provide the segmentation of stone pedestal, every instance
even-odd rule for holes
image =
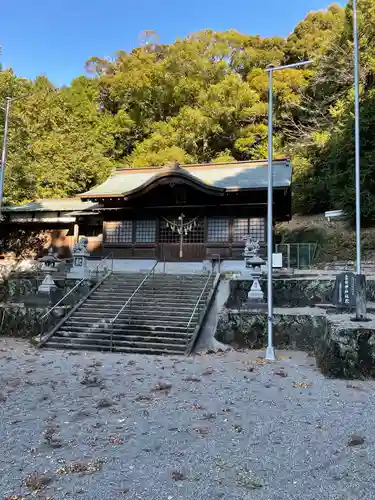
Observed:
[[[264,295],[260,285],[258,277],[254,277],[253,283],[250,290],[248,294],[248,300],[251,301],[259,301],[263,302],[264,300]]]
[[[74,246],[73,253],[73,265],[72,267],[67,275],[67,279],[75,279],[79,280],[84,278],[88,276],[90,272],[88,265],[88,258],[90,254],[87,249],[88,242],[87,238],[82,238],[78,244]]]
[[[48,273],[41,284],[38,288],[38,293],[49,294],[51,294],[57,287],[50,273]]]

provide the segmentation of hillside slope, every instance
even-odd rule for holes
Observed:
[[[321,263],[322,264],[339,261],[354,261],[356,257],[356,232],[344,220],[328,222],[324,215],[306,216],[299,216],[295,215],[291,222],[277,225],[277,234],[278,240],[282,243],[317,243],[318,247],[315,264]],[[375,260],[375,227],[361,230],[361,239],[362,259],[369,261]]]

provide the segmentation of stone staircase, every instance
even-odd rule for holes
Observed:
[[[189,351],[189,346],[198,331],[201,313],[205,309],[208,297],[214,285],[216,275],[200,274],[185,274],[181,275],[159,274],[150,275],[114,323],[110,323],[147,275],[140,273],[116,273],[111,275],[91,294],[87,300],[66,319],[46,342],[46,347],[151,354],[182,354]],[[206,283],[207,285],[188,328],[188,323]]]

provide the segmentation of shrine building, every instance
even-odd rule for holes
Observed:
[[[72,247],[80,235],[89,238],[89,250],[98,257],[108,255],[111,251],[117,259],[154,259],[162,261],[201,261],[219,257],[223,259],[242,259],[245,237],[249,234],[266,246],[267,191],[268,173],[267,161],[246,161],[240,162],[182,165],[133,169],[123,168],[116,170],[108,180],[73,199],[59,200],[42,200],[24,205],[4,207],[4,229],[13,230],[16,226],[31,231],[47,229],[59,235],[55,240],[56,246]],[[288,158],[273,161],[273,223],[291,220],[291,195],[292,167]]]

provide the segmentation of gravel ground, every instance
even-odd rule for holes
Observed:
[[[327,380],[317,371],[313,358],[298,352],[280,352],[276,364],[263,364],[256,352],[232,352],[183,358],[153,357],[44,350],[38,351],[21,342],[3,339],[0,343],[0,498],[16,500],[23,498],[61,499],[204,500],[298,500],[326,499],[335,500],[375,499],[375,383]]]

